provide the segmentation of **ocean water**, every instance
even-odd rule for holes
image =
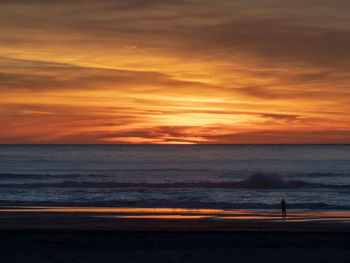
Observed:
[[[278,209],[281,198],[286,198],[288,209],[311,210],[350,210],[350,145],[0,145],[0,205],[34,205],[156,207],[211,208],[234,209]]]

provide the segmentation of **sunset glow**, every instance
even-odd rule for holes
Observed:
[[[273,5],[253,0],[227,1],[186,0],[162,1],[127,0],[119,1],[50,1],[29,0],[25,1],[0,1],[0,108],[0,144],[25,143],[149,143],[153,144],[290,143],[350,143],[350,100],[349,77],[350,60],[349,5],[328,0],[316,5],[309,1],[275,1]]]

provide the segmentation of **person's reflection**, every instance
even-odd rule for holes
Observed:
[[[282,217],[283,218],[285,219],[287,217],[286,208],[286,203],[284,199],[282,199],[281,203]]]

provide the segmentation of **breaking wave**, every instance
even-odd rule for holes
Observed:
[[[280,189],[303,188],[320,188],[343,189],[350,189],[350,185],[341,185],[317,183],[308,182],[301,180],[294,180],[288,181],[284,180],[277,174],[255,174],[244,180],[238,181],[208,182],[164,182],[159,183],[139,182],[132,182],[92,181],[75,181],[53,182],[22,183],[0,184],[1,188],[21,187],[26,188],[56,187],[57,188],[225,188],[262,189]]]

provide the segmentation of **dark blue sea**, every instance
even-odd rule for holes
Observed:
[[[34,205],[156,207],[211,208],[236,209],[278,209],[281,198],[287,199],[288,209],[313,210],[350,210],[350,145],[135,145],[0,145],[0,205]]]

